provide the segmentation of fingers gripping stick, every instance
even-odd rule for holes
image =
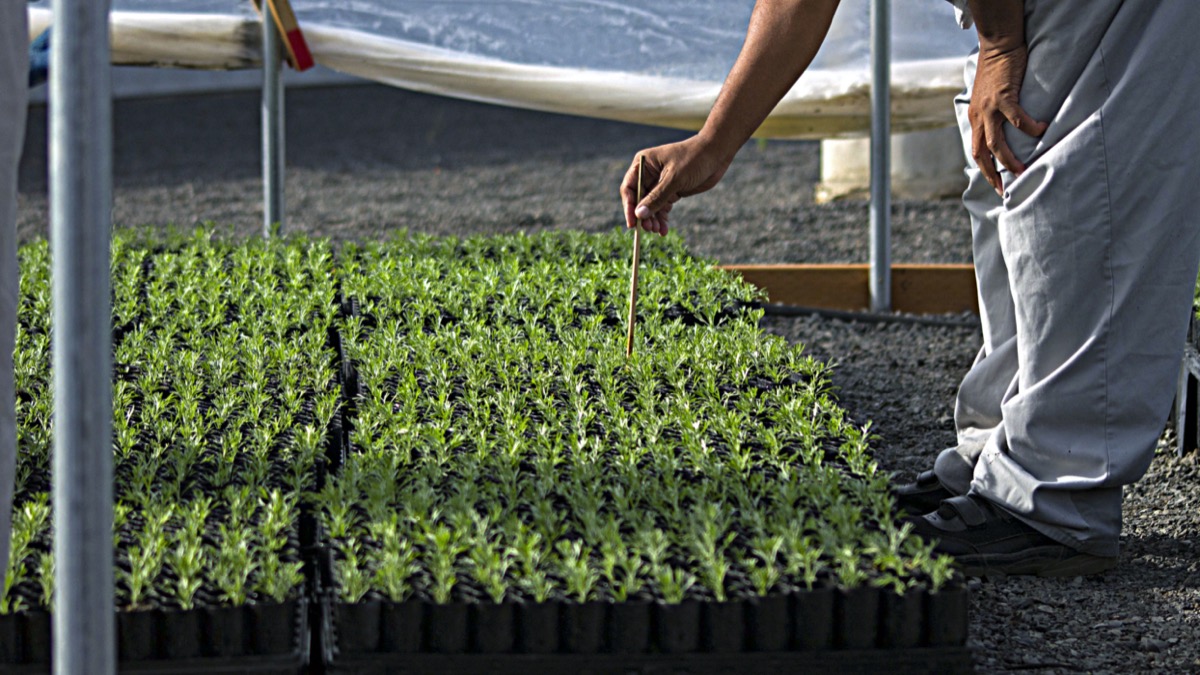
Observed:
[[[629,309],[628,313],[626,354],[627,358],[631,357],[633,350],[633,344],[636,322],[636,304],[638,284],[638,275],[640,248],[640,236],[642,220],[639,216],[634,231],[634,239],[632,259]],[[643,184],[642,180],[644,165],[644,155],[638,155],[638,164],[637,200],[639,204],[643,197]]]

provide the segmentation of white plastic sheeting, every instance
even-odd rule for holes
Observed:
[[[408,0],[293,0],[293,5],[317,62],[338,71],[413,90],[532,109],[694,129],[703,121],[742,44],[753,3],[749,0]],[[112,18],[113,63],[211,69],[251,68],[260,64],[261,42],[257,16],[248,0],[115,0]],[[762,137],[823,138],[864,134],[869,127],[869,0],[843,0],[828,40],[813,65],[758,132]],[[973,33],[957,28],[952,7],[941,0],[893,0],[892,70],[893,130],[902,131],[952,124],[951,98],[961,87],[964,58],[973,45]],[[51,21],[47,10],[34,4],[31,16],[34,31]]]

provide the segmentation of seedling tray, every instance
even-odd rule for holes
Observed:
[[[685,253],[678,241],[657,242],[645,254],[637,352],[626,359],[620,310],[628,272],[627,239],[565,233],[469,240],[402,239],[332,250],[327,242],[276,240],[233,246],[200,234],[162,249],[119,240],[114,245],[116,550],[118,607],[259,607],[118,613],[119,659],[132,672],[294,672],[309,667],[368,672],[656,671],[669,664],[705,672],[810,667],[901,670],[908,661],[948,672],[966,667],[966,592],[949,561],[894,520],[886,478],[868,454],[868,434],[833,399],[826,367],[757,328],[759,292]],[[0,624],[1,671],[45,672],[49,653],[49,615],[21,610],[46,606],[53,587],[48,481],[50,448],[48,254],[44,245],[24,250],[17,365],[22,453],[14,518],[15,572]],[[274,619],[263,618],[271,598],[301,597]]]
[[[734,654],[668,654],[634,655],[606,654],[578,655],[559,654],[545,655],[437,655],[433,654],[389,655],[347,659],[331,668],[329,672],[380,675],[392,673],[466,675],[485,673],[493,675],[524,675],[544,673],[647,675],[686,673],[692,675],[777,675],[781,673],[880,673],[924,675],[928,673],[972,673],[973,668],[969,650],[961,648],[927,648],[892,650],[856,650],[817,652],[769,652]]]
[[[119,669],[123,672],[153,673],[296,673],[305,671],[310,663],[310,606],[306,597],[283,603],[195,609],[186,611],[152,610],[136,612],[117,612],[116,619]],[[17,674],[50,672],[52,615],[39,611],[0,616],[0,672]]]
[[[379,601],[351,604],[325,600],[320,642],[330,670],[350,672],[564,672],[568,668],[589,672],[653,672],[668,666],[692,672],[766,672],[774,667],[863,670],[895,662],[900,672],[969,672],[970,658],[965,647],[968,600],[966,588],[959,586],[931,594],[917,589],[902,596],[870,587],[849,590],[826,588],[727,602],[687,601],[672,605],[648,602],[606,603],[453,603],[442,605],[419,601],[396,603]]]

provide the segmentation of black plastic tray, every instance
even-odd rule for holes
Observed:
[[[969,599],[967,590],[961,586],[936,594],[914,591],[902,596],[869,587],[846,591],[829,588],[728,603],[686,602],[675,606],[651,603],[436,604],[418,601],[397,604],[378,601],[346,605],[327,598],[321,602],[320,645],[325,665],[335,672],[653,672],[666,668],[688,672],[756,672],[819,663],[840,671],[889,666],[903,670],[907,662],[926,665],[914,672],[969,672],[971,662],[966,647]]]
[[[297,673],[308,671],[311,662],[310,605],[306,597],[282,604],[252,605],[237,608],[172,611],[120,612],[117,616],[118,665],[121,672],[154,673]],[[30,612],[0,618],[0,672],[16,674],[48,673],[51,669],[51,616],[44,612]]]
[[[484,654],[446,655],[432,654],[386,655],[345,659],[329,668],[328,672],[379,675],[395,673],[461,675],[486,673],[490,675],[525,675],[547,673],[637,675],[682,674],[778,675],[782,673],[887,673],[891,675],[972,673],[973,669],[971,655],[965,647],[943,647],[887,650],[842,650],[799,652],[756,652],[737,654],[657,654],[635,655],[607,654],[488,655]]]

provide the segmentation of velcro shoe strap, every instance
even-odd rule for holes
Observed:
[[[987,515],[982,506],[980,501],[968,495],[961,495],[942,501],[942,507],[954,510],[966,526],[973,527],[983,524],[987,519]]]
[[[928,470],[920,473],[915,480],[916,485],[921,488],[940,487],[940,482],[933,470]]]

